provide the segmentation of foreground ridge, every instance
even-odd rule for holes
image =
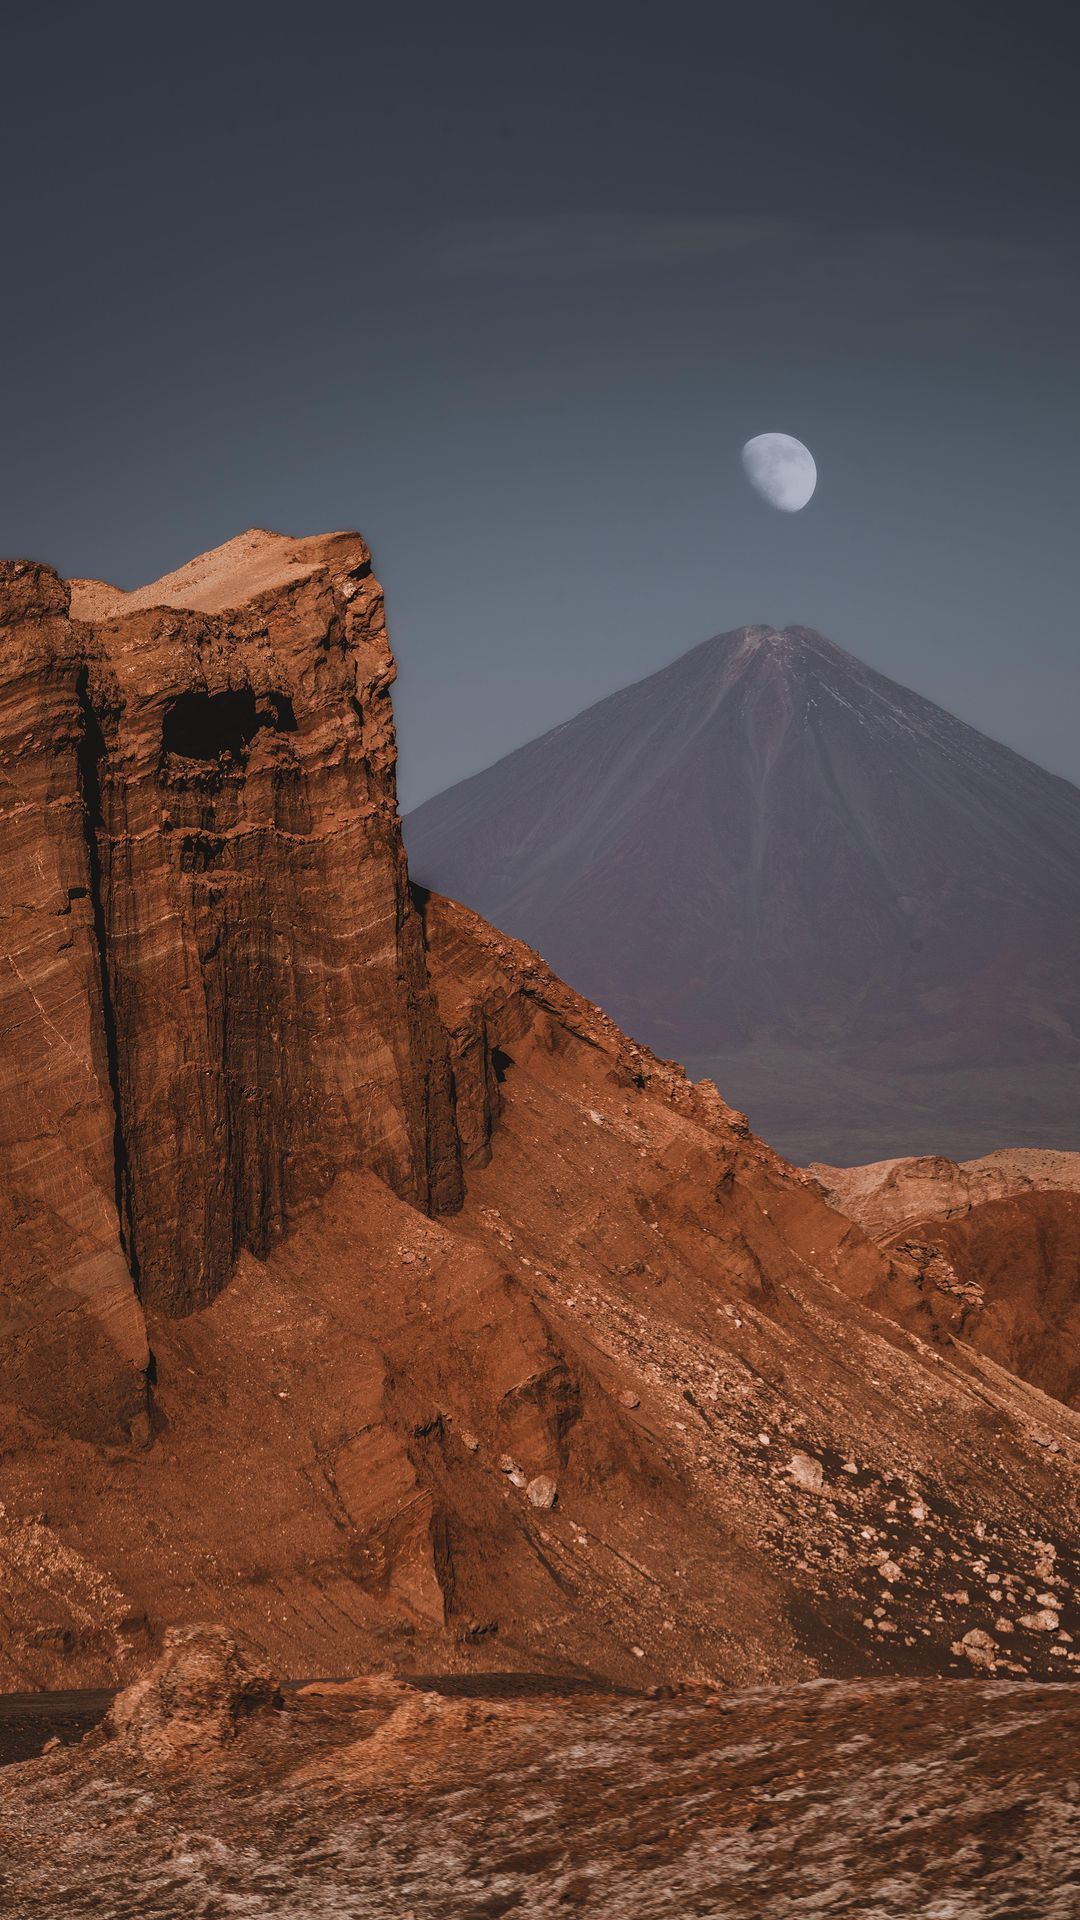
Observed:
[[[1080,1816],[1072,1760],[1080,1730],[1080,1688],[968,1682],[835,1681],[721,1697],[699,1689],[660,1699],[538,1692],[489,1680],[463,1692],[448,1681],[405,1685],[382,1673],[339,1686],[318,1683],[284,1699],[220,1629],[171,1636],[160,1662],[116,1701],[105,1726],[78,1749],[0,1771],[0,1812],[8,1843],[6,1888],[22,1910],[125,1920],[180,1920],[222,1903],[303,1919],[314,1913],[372,1917],[413,1911],[429,1920],[456,1920],[463,1910],[557,1916],[581,1908],[651,1920],[680,1908],[759,1920],[760,1915],[947,1914],[958,1920],[1029,1910],[1048,1920],[1070,1920],[1075,1911]]]

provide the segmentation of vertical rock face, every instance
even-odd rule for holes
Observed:
[[[94,922],[93,883],[79,770],[86,725],[78,694],[91,644],[90,634],[67,619],[67,589],[48,568],[6,562],[0,569],[0,1236],[4,1254],[0,1292],[1,1394],[44,1420],[92,1430],[132,1420],[143,1406],[148,1353],[142,1317],[118,1237],[114,1173],[115,1114],[111,1096]]]
[[[393,725],[388,693],[394,670],[366,546],[353,534],[300,542],[255,532],[132,596],[89,582],[68,591],[49,569],[13,566],[3,575],[5,648],[3,699],[5,950],[4,1188],[27,1283],[95,1297],[102,1324],[137,1373],[147,1363],[137,1301],[179,1315],[207,1302],[224,1285],[241,1250],[264,1255],[291,1213],[316,1197],[343,1168],[366,1166],[423,1209],[452,1208],[461,1198],[460,1154],[452,1114],[447,1047],[427,985],[420,929],[410,898],[395,808]],[[35,1343],[44,1324],[38,1303],[31,1308]]]
[[[264,1255],[291,1210],[317,1195],[342,1167],[365,1164],[422,1207],[448,1206],[461,1197],[457,1145],[451,1121],[446,1050],[428,995],[419,930],[411,909],[395,807],[393,728],[388,693],[394,670],[367,549],[356,535],[303,543],[252,534],[137,596],[111,596],[93,585],[75,590],[75,605],[96,613],[101,655],[87,674],[86,808],[99,887],[106,1022],[122,1140],[120,1175],[124,1239],[143,1298],[179,1313],[206,1302],[224,1283],[241,1248]]]

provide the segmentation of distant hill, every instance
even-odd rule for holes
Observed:
[[[793,1158],[843,1162],[923,1151],[967,1157],[998,1145],[1080,1147],[1080,792],[806,629],[755,626],[716,637],[417,808],[405,822],[411,869],[416,879],[453,895],[538,949],[561,974],[652,1047],[718,1079],[725,1096],[748,1110],[754,1126]]]

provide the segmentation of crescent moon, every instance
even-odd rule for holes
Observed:
[[[802,442],[784,433],[771,432],[759,435],[749,440],[742,449],[742,463],[751,485],[770,505],[784,512],[797,512],[806,506],[815,491],[817,480],[816,464],[809,450]]]

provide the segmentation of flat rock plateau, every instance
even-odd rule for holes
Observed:
[[[396,809],[391,657],[369,553],[354,533],[298,541],[256,530],[133,595],[21,561],[0,566],[0,1688],[124,1690],[100,1731],[0,1774],[14,1913],[546,1913],[748,1912],[751,1861],[777,1912],[931,1913],[917,1850],[953,1847],[935,1888],[991,1886],[997,1904],[940,1906],[941,1916],[1022,1912],[1001,1889],[1039,1883],[1045,1916],[1073,1819],[1060,1760],[1077,1709],[1080,1416],[942,1313],[917,1264],[760,1141],[717,1091],[639,1047],[525,948],[461,907],[410,886]],[[916,1835],[897,1893],[884,1880],[888,1809]],[[343,1695],[275,1692],[277,1680],[383,1674]],[[847,1846],[863,1906],[822,1904]],[[1008,1808],[1028,1835],[1018,1867]]]

